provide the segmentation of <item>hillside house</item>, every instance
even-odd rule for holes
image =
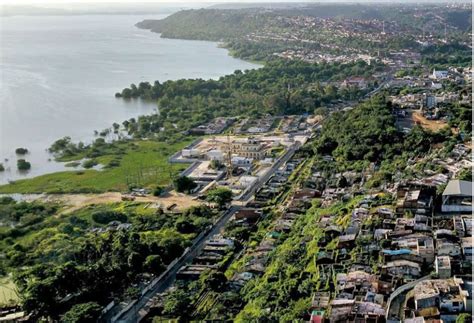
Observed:
[[[449,213],[472,213],[472,182],[459,180],[451,180],[446,187],[442,194],[442,204],[441,208],[442,212]]]
[[[466,305],[467,291],[463,290],[461,287],[462,280],[455,278],[448,279],[427,280],[420,282],[415,286],[414,291],[415,309],[418,311],[429,308],[437,308],[441,311],[449,313],[458,313],[464,310]]]
[[[421,269],[419,264],[411,261],[405,260],[398,260],[389,262],[382,266],[382,274],[389,275],[395,277],[402,277],[417,278],[421,276]]]
[[[434,69],[432,75],[430,76],[434,79],[444,79],[448,77],[448,71],[444,70],[438,70]]]
[[[473,253],[473,236],[469,237],[462,238],[461,245],[463,255],[466,260],[472,261],[473,257],[472,255]]]
[[[448,256],[437,256],[435,260],[435,268],[436,272],[438,275],[438,277],[443,279],[452,277],[451,276],[451,264],[450,257]]]

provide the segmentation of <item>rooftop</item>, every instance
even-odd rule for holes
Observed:
[[[447,185],[443,193],[443,196],[465,196],[469,197],[472,196],[472,182],[468,181],[458,180],[451,180]]]
[[[447,279],[435,279],[427,280],[420,282],[416,285],[414,289],[415,295],[415,300],[418,300],[427,298],[436,297],[442,294],[445,295],[451,295],[452,297],[461,296],[461,290],[459,284],[459,280],[455,278],[451,278]]]

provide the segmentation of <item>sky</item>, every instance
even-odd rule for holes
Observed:
[[[222,3],[231,2],[235,3],[250,2],[250,3],[271,2],[340,2],[344,0],[0,0],[0,5],[31,5],[54,4],[66,5],[73,4],[108,3],[165,3],[169,4],[176,3]],[[392,2],[389,0],[345,0],[347,2]],[[396,0],[395,2],[403,3],[404,2],[415,2],[418,0]],[[459,2],[455,0],[444,0],[448,2],[452,1]]]
[[[73,0],[0,0],[0,4],[17,5],[23,5],[46,4],[50,3],[59,4],[88,3],[140,3],[172,3],[176,2],[183,3],[201,3],[208,2],[217,3],[232,2],[236,3],[241,2],[305,2],[305,1],[309,2],[312,0],[137,0]]]
[[[235,2],[303,2],[308,0],[137,0],[73,0],[0,0],[0,4],[17,5],[45,4],[52,3],[58,4],[87,3],[132,3],[136,2],[147,3],[171,3],[176,2],[193,3],[193,2],[197,3],[210,2],[214,3]]]
[[[186,2],[195,2],[199,3],[206,2],[231,2],[228,0],[215,1],[207,0],[147,0],[138,0],[140,1],[132,0],[0,0],[0,4],[17,5],[23,5],[46,4],[62,4],[85,3],[131,3],[135,2],[150,3],[157,3]],[[261,1],[267,1],[263,0]]]

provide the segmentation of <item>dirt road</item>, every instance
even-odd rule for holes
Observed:
[[[64,204],[65,206],[63,213],[69,213],[89,205],[105,204],[121,202],[121,193],[115,192],[107,192],[109,193],[93,194],[57,194],[43,195],[37,199],[45,201],[59,202]],[[159,203],[164,209],[176,203],[176,209],[181,210],[200,204],[199,200],[194,200],[192,197],[172,191],[163,196],[158,197],[152,196],[140,197],[136,197],[135,202],[152,203]]]

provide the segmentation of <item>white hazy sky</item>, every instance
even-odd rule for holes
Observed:
[[[139,1],[133,0],[0,0],[0,4],[17,5],[47,4],[63,4],[86,3],[168,3],[181,2],[190,3],[194,2],[198,3],[209,2],[219,3],[224,2],[270,2],[273,0],[259,0],[255,1],[247,0],[199,0],[137,0]],[[294,0],[290,0],[285,2],[296,1]],[[277,0],[272,2],[279,2]]]
[[[234,2],[238,3],[239,2],[304,2],[309,0],[137,0],[74,0],[0,0],[0,4],[17,5],[45,4],[63,4],[86,3],[175,3],[173,2],[182,3],[197,3],[210,2],[215,3]]]

